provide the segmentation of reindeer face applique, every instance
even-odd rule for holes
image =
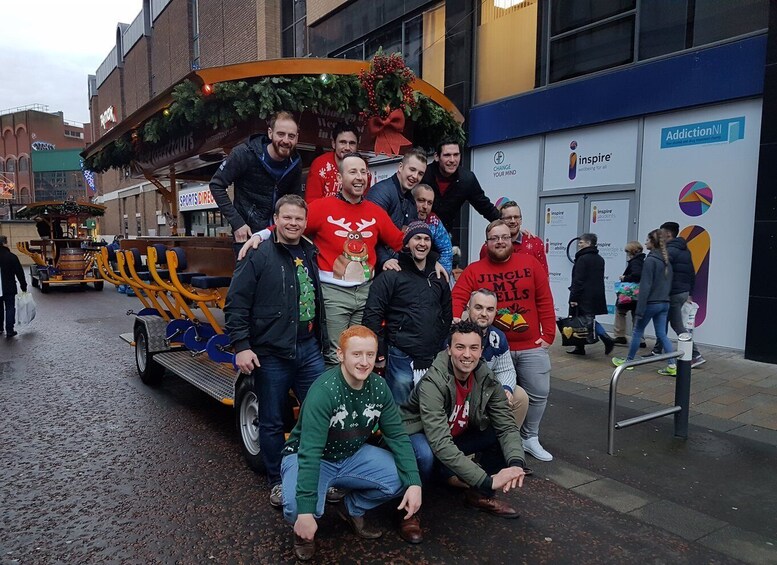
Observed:
[[[345,281],[361,283],[370,280],[372,276],[371,268],[368,262],[368,245],[364,238],[370,238],[375,234],[365,229],[377,223],[377,219],[363,219],[356,222],[356,229],[354,230],[351,222],[346,222],[344,218],[338,219],[328,216],[327,221],[336,226],[342,228],[333,232],[336,236],[344,238],[343,252],[335,261],[333,265],[333,272],[334,278]]]

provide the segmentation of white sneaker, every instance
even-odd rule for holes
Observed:
[[[553,461],[553,456],[543,448],[536,436],[529,438],[523,439],[523,447],[525,451],[540,461]]]
[[[692,368],[696,368],[700,366],[705,363],[706,363],[706,359],[704,359],[700,354],[692,359],[692,363],[691,366]]]

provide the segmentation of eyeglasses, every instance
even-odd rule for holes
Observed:
[[[511,235],[503,235],[501,236],[492,236],[487,238],[487,241],[490,242],[507,241],[511,241],[512,237]]]

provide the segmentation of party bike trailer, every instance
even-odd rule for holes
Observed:
[[[95,256],[101,248],[87,235],[92,228],[86,223],[94,217],[102,216],[106,210],[104,206],[86,202],[68,201],[39,201],[25,206],[17,211],[16,217],[35,220],[40,238],[17,244],[17,249],[32,259],[33,263],[30,267],[31,284],[43,293],[48,292],[51,286],[92,285],[97,290],[102,290],[104,283],[98,272],[95,261]]]
[[[132,175],[150,180],[162,195],[172,235],[178,234],[177,183],[183,180],[208,181],[233,147],[254,133],[267,131],[267,122],[272,114],[283,109],[294,113],[300,124],[297,150],[305,169],[320,152],[331,148],[331,133],[338,122],[353,123],[362,134],[359,149],[367,157],[396,157],[413,145],[431,148],[443,137],[464,141],[461,113],[438,89],[414,76],[399,54],[378,54],[370,62],[326,59],[289,59],[260,61],[196,70],[123,120],[83,152],[85,168],[100,173],[112,168],[132,170]],[[111,284],[131,289],[143,307],[134,314],[133,330],[120,336],[134,347],[136,368],[144,384],[157,385],[169,374],[182,378],[225,405],[233,406],[243,453],[252,470],[263,468],[258,436],[259,410],[252,376],[239,373],[225,328],[223,309],[234,266],[232,239],[174,236],[121,241],[121,249],[104,249],[95,257],[100,275]]]

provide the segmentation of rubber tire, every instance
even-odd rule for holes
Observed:
[[[136,367],[140,378],[143,383],[149,386],[155,386],[160,383],[164,375],[165,370],[163,366],[153,360],[153,355],[148,353],[148,345],[149,341],[148,334],[146,327],[142,325],[138,325],[135,329],[134,334]]]
[[[96,281],[93,283],[95,291],[102,291],[104,287],[104,281],[100,280],[102,281]]]
[[[49,283],[41,281],[40,286],[40,290],[42,294],[45,294],[49,292]]]
[[[254,380],[252,376],[244,376],[238,385],[235,398],[235,418],[238,437],[240,441],[242,453],[249,468],[257,473],[263,473],[265,469],[258,438],[258,429],[254,422],[258,417],[258,403],[254,389]]]

